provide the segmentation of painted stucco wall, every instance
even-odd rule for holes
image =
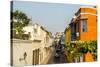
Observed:
[[[31,36],[29,40],[22,40],[16,39],[12,39],[12,47],[11,45],[12,49],[11,47],[12,53],[11,52],[12,56],[12,59],[11,57],[14,66],[18,66],[19,64],[19,66],[23,65],[21,66],[26,65],[32,65],[33,63],[33,51],[40,49],[39,50],[39,64],[43,63],[46,58],[46,56],[47,58],[50,53],[47,53],[49,52],[45,49],[47,48],[51,48],[49,47],[51,46],[53,41],[52,42],[52,38],[49,37],[50,41],[49,39],[49,42],[46,42],[46,37],[47,33],[43,28],[42,30],[41,26],[38,26],[37,28],[38,32],[37,33],[39,34],[35,34],[34,31],[34,26],[31,25],[29,26],[24,27],[25,34],[29,34],[27,33],[30,32]],[[25,60],[20,60],[24,58],[24,55],[25,51],[27,55]]]
[[[33,41],[27,40],[13,40],[13,49],[12,47],[13,51],[13,65],[32,65],[33,54],[33,50],[40,48],[39,44],[40,45],[42,44],[36,43],[31,42]],[[25,56],[23,56],[26,51],[27,56],[26,59],[26,63],[24,60],[20,61],[20,59],[24,57]]]

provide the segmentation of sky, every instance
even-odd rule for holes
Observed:
[[[85,6],[87,5],[72,4],[68,4],[54,3],[46,3],[40,2],[26,1],[14,1],[13,4],[13,11],[18,10],[23,12],[30,18],[32,18],[32,22],[35,23],[37,23],[41,25],[47,29],[49,31],[53,33],[60,32],[64,32],[65,28],[67,27],[75,13],[77,12],[80,7],[81,6]]]

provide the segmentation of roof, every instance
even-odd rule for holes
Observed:
[[[32,23],[32,21],[31,21],[28,26],[32,26],[36,25],[40,26],[40,28],[46,32],[47,32],[51,37],[52,33],[46,30],[46,28],[41,25],[37,23]]]
[[[69,26],[65,28],[64,33],[71,27]]]
[[[48,33],[51,37],[52,33],[46,30],[46,28],[41,25],[37,23],[32,24],[35,25],[35,24],[39,26],[40,26],[40,28],[46,32],[47,32],[47,35]]]
[[[98,9],[93,7],[87,6],[82,6],[79,8],[88,8],[97,10]]]

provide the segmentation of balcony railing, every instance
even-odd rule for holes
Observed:
[[[76,39],[76,33],[71,33],[71,41],[75,41]]]

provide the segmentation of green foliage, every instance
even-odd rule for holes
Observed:
[[[16,10],[17,11],[13,12],[13,16],[12,14],[13,19],[17,20],[17,21],[14,26],[15,27],[21,27],[25,26],[29,23],[30,19],[28,19],[27,15],[24,13],[20,11]]]
[[[11,12],[12,16],[11,23],[12,30],[11,28],[12,32],[13,36],[14,34],[13,38],[17,38],[22,39],[22,36],[24,32],[23,29],[23,27],[27,26],[29,24],[30,20],[25,13],[24,13],[20,11],[16,10],[15,12]],[[17,33],[17,34],[16,35],[16,33]]]
[[[77,43],[77,46],[80,53],[87,53],[88,51],[92,53],[92,52],[96,52],[97,50],[97,41],[86,41],[83,43]]]
[[[67,58],[67,59],[69,62],[75,58],[77,58],[81,56],[83,54],[89,52],[87,51],[91,52],[94,57],[95,61],[97,58],[97,41],[89,41],[79,42],[79,41],[74,44],[70,43],[72,44],[66,46],[65,49],[67,53],[68,56],[66,57],[71,56],[71,58]],[[71,46],[74,45],[74,47]],[[76,44],[76,45],[75,46],[75,44]]]

